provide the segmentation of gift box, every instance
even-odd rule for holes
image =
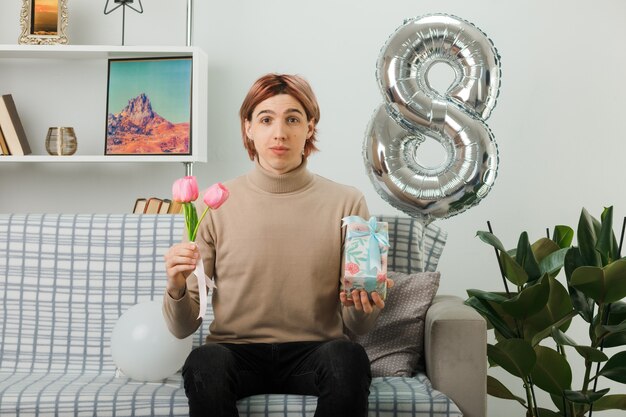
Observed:
[[[375,290],[384,301],[386,297],[387,261],[389,246],[388,239],[388,222],[378,222],[375,217],[371,217],[369,221],[357,216],[349,216],[342,219],[342,226],[347,227],[344,249],[344,272],[341,284],[341,289],[346,291],[349,299],[353,289],[364,289],[370,294]]]

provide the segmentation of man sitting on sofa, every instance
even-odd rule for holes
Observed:
[[[172,246],[165,256],[168,281],[164,301],[164,313],[171,332],[180,338],[188,337],[200,327],[198,286],[193,271],[200,255],[207,275],[214,278],[218,289],[211,294],[214,314],[206,344],[192,351],[183,368],[183,378],[191,416],[237,416],[236,400],[265,392],[319,396],[315,416],[366,417],[371,376],[368,358],[362,346],[345,339],[343,325],[356,334],[363,334],[371,328],[384,304],[378,294],[354,291],[349,295],[339,291],[344,235],[341,228],[341,218],[352,215],[369,218],[363,194],[352,187],[341,185],[312,173],[307,168],[307,158],[316,148],[316,126],[320,117],[318,103],[310,86],[303,78],[293,75],[267,74],[253,84],[241,106],[240,115],[243,144],[255,166],[250,172],[226,183],[231,196],[218,211],[209,211],[202,223],[195,243],[185,242]]]

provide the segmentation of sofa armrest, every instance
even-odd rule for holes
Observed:
[[[434,388],[448,395],[459,407],[465,417],[486,417],[487,395],[486,389],[487,367],[486,351],[487,341],[487,330],[485,320],[472,308],[463,304],[463,300],[459,297],[446,295],[437,295],[434,300],[426,315],[425,328],[425,354],[426,372]]]

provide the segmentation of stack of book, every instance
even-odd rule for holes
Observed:
[[[138,198],[135,203],[133,210],[133,213],[155,214],[180,214],[182,211],[182,203],[166,199],[162,199],[154,197],[150,198]]]
[[[0,96],[0,155],[27,155],[31,153],[31,150],[27,140],[25,132],[20,119],[13,99],[10,93]]]

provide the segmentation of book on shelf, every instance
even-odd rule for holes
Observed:
[[[159,214],[168,214],[169,208],[171,204],[171,200],[167,199],[163,199],[162,198],[160,207],[158,213]]]
[[[133,209],[132,213],[137,214],[178,214],[182,213],[182,203],[168,199],[162,199],[155,197],[149,198],[137,198]]]
[[[10,155],[10,150],[9,152],[8,146],[6,142],[1,128],[0,129],[0,155],[7,156],[5,155]]]
[[[32,153],[22,124],[13,99],[12,94],[5,94],[0,97],[0,128],[2,129],[3,135],[11,155],[27,155]]]
[[[158,198],[152,197],[147,200],[146,206],[144,212],[144,214],[158,214],[160,208],[162,204],[162,200]]]
[[[172,201],[170,204],[168,211],[168,214],[181,214],[183,209],[183,206],[181,202],[176,201]]]
[[[146,202],[148,201],[144,198],[138,198],[135,203],[132,213],[137,214],[139,214],[144,213],[146,206]]]

